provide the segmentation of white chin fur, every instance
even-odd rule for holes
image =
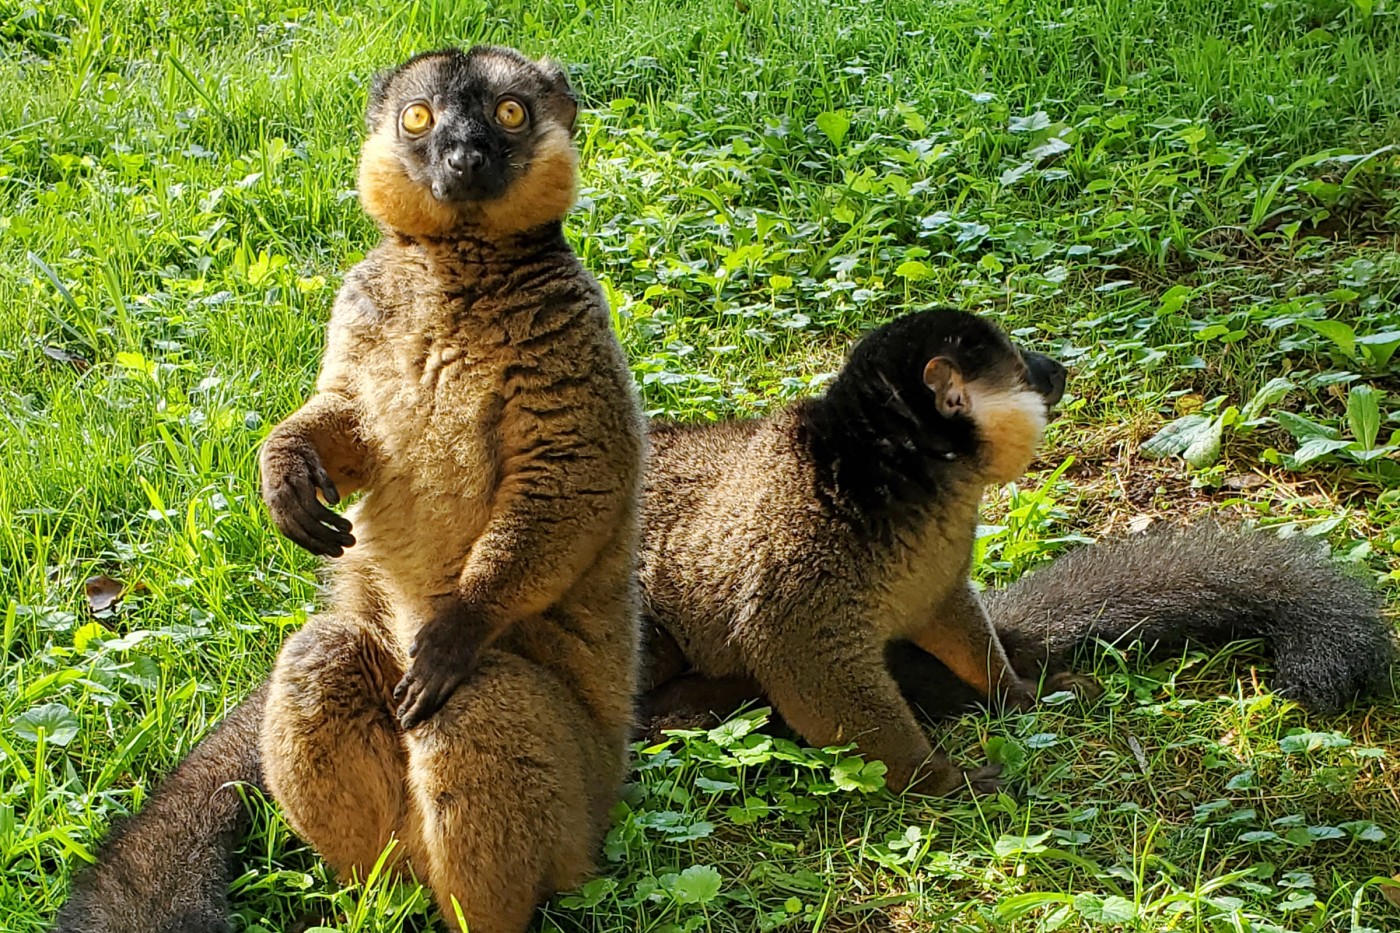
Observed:
[[[972,386],[969,394],[972,400],[969,414],[976,425],[983,446],[980,463],[985,481],[989,483],[1006,483],[1018,479],[1025,471],[1038,450],[1047,422],[1046,404],[1043,397],[1030,389],[1003,390]]]

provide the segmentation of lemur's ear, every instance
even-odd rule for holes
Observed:
[[[391,68],[379,70],[372,76],[369,87],[366,117],[367,129],[372,133],[380,116],[379,112],[385,101],[390,82],[396,70]]]
[[[549,58],[542,58],[535,63],[550,84],[554,104],[561,120],[571,133],[574,129],[577,116],[578,106],[577,98],[570,84],[566,69],[559,63]]]
[[[923,379],[926,386],[935,393],[937,410],[946,417],[965,412],[970,404],[963,375],[957,365],[950,358],[940,356],[932,359],[924,366]]]

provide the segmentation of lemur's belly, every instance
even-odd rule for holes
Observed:
[[[351,515],[358,544],[375,563],[381,583],[398,617],[394,627],[400,632],[413,632],[431,615],[436,599],[452,594],[472,545],[489,523],[499,481],[501,399],[494,368],[450,346],[410,337],[401,338],[391,366],[393,380],[371,375],[366,381],[380,388],[362,397],[380,454],[371,489]]]

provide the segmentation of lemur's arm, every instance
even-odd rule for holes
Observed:
[[[327,507],[365,486],[371,469],[371,455],[356,404],[349,395],[343,360],[349,335],[341,324],[357,303],[369,300],[358,287],[348,281],[337,297],[316,394],[269,433],[260,455],[263,498],[280,532],[313,554],[336,557],[355,542],[349,521]]]

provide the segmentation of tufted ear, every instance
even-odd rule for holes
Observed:
[[[381,69],[372,76],[370,81],[366,111],[366,122],[368,131],[373,132],[380,116],[379,112],[386,99],[390,83],[397,69]]]
[[[950,358],[940,356],[932,359],[926,364],[923,374],[923,380],[926,386],[935,393],[937,410],[945,417],[951,417],[956,414],[966,413],[970,402],[964,377],[957,365]]]
[[[550,85],[553,103],[557,110],[560,119],[571,133],[575,127],[578,109],[577,98],[570,84],[566,70],[563,65],[549,58],[542,58],[535,63]]]

